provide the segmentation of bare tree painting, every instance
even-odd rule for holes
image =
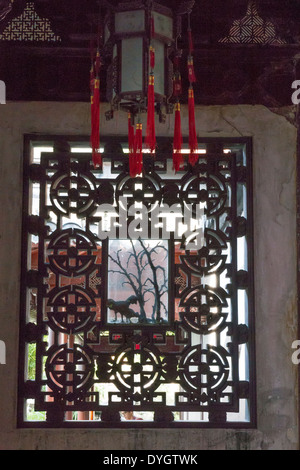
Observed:
[[[109,316],[109,322],[146,323],[152,324],[165,323],[168,321],[168,250],[166,241],[144,240],[130,240],[111,240],[109,249],[108,290],[108,297],[107,306],[111,313]]]

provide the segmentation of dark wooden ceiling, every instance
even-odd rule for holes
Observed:
[[[298,57],[300,57],[300,0],[200,0],[195,0],[191,20],[195,50],[194,57],[197,79],[195,90],[195,96],[197,104],[263,104],[270,107],[277,107],[291,105],[291,84],[298,76]],[[97,25],[103,13],[97,0],[36,0],[31,2],[38,16],[49,20],[53,34],[61,39],[57,41],[4,40],[0,40],[0,79],[5,81],[7,89],[7,100],[24,100],[89,101],[90,36],[97,31]],[[11,0],[0,0],[0,37],[7,29],[24,11],[29,2],[25,0],[14,0],[9,10]],[[185,51],[187,47],[186,20],[184,15],[182,26],[181,46]],[[178,0],[161,0],[160,2],[176,11],[180,3]],[[102,69],[102,99],[105,99],[106,72]],[[249,26],[244,18],[251,11],[253,15],[248,17]],[[117,0],[110,0],[111,5],[117,5]]]

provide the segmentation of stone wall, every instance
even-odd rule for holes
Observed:
[[[6,344],[6,364],[0,364],[0,449],[91,449],[120,450],[143,449],[147,450],[250,449],[298,449],[297,386],[297,368],[291,361],[293,340],[297,340],[296,249],[296,128],[283,116],[274,113],[262,106],[196,107],[196,114],[198,135],[202,137],[232,137],[249,136],[253,138],[255,301],[256,317],[257,393],[258,427],[253,430],[203,430],[199,429],[181,430],[48,430],[16,429],[16,409],[18,366],[18,341],[21,225],[22,203],[22,157],[23,137],[25,133],[89,135],[89,105],[84,103],[15,102],[0,106],[0,334],[0,339]],[[121,113],[112,122],[101,121],[102,134],[127,134],[127,118]],[[166,124],[157,124],[158,135],[173,135],[173,119],[168,117]],[[188,134],[187,109],[183,107],[183,133]],[[102,105],[103,114],[106,108]]]

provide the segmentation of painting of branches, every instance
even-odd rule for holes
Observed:
[[[108,318],[108,323],[125,323],[158,324],[167,323],[168,319],[168,248],[167,241],[147,240],[138,239],[134,240],[110,240],[109,245],[108,288],[108,298],[107,302]]]

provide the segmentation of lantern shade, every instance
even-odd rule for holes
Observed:
[[[137,33],[146,32],[145,19],[145,10],[130,10],[123,12],[117,12],[115,15],[115,34],[133,33]]]
[[[131,38],[123,38],[121,45],[121,82],[120,93],[125,98],[132,99],[132,92],[136,93],[137,95],[142,93],[144,84],[143,83],[144,68],[143,65],[143,39],[140,37],[133,37]]]
[[[155,103],[165,104],[172,93],[169,85],[172,81],[172,70],[171,63],[168,57],[168,50],[174,43],[174,23],[172,11],[156,2],[152,3],[150,9],[149,2],[137,1],[120,3],[111,13],[105,25],[105,40],[111,55],[111,64],[108,69],[107,92],[107,98],[111,103],[113,109],[121,108],[134,114],[147,111],[148,80],[150,71],[150,43],[155,51],[155,66],[153,72],[155,76]]]
[[[160,12],[154,10],[152,13],[153,21],[154,19],[155,29],[155,34],[161,36],[161,38],[167,39],[171,41],[173,41],[173,18],[170,16],[165,14],[159,13]]]

